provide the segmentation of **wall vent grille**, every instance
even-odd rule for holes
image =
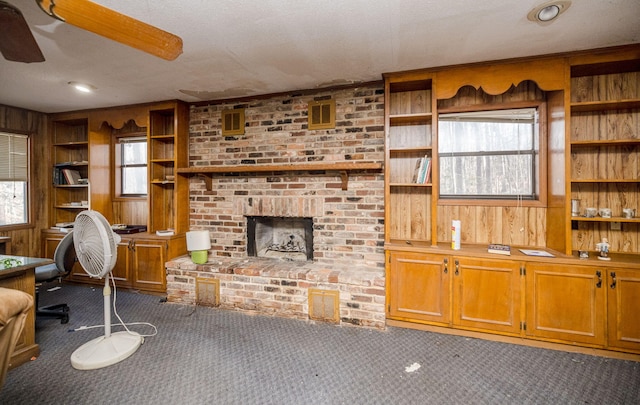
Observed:
[[[196,304],[202,306],[216,307],[220,305],[220,280],[211,278],[196,278]]]
[[[310,288],[308,293],[309,301],[309,318],[313,320],[335,323],[340,323],[339,297],[339,290],[327,290]]]

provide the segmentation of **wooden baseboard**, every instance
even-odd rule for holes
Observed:
[[[36,343],[27,347],[24,347],[16,350],[12,355],[8,369],[10,370],[21,365],[38,357],[40,353],[39,347]]]
[[[386,322],[387,326],[392,326],[432,332],[480,339],[506,343],[516,344],[524,346],[591,355],[595,356],[625,360],[640,362],[640,354],[627,353],[609,350],[571,345],[509,336],[497,335],[487,333],[444,327],[387,319]]]

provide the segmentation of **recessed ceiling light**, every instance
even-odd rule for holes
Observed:
[[[73,81],[72,81],[68,83],[68,84],[78,91],[85,93],[91,93],[97,89],[93,86],[89,84]]]
[[[548,24],[555,20],[556,18],[570,7],[572,1],[566,0],[556,0],[539,5],[529,12],[527,16],[528,20],[536,22],[542,25]]]

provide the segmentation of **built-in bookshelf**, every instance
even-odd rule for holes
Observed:
[[[640,250],[638,213],[640,186],[640,59],[634,62],[618,63],[608,62],[571,66],[571,114],[570,123],[571,169],[570,174],[571,200],[576,200],[579,212],[572,213],[572,249],[577,250],[595,251],[595,244],[606,238],[611,246],[611,252],[639,254]],[[605,208],[611,210],[611,215],[602,215],[600,211]],[[588,208],[595,209],[595,216],[585,214]],[[635,210],[635,215],[625,215],[624,208],[627,212]]]
[[[68,222],[73,222],[77,214],[82,210],[90,208],[90,197],[88,176],[89,170],[88,123],[88,118],[73,118],[55,120],[52,122],[53,140],[52,152],[53,156],[52,181],[53,186],[52,225]]]
[[[386,193],[388,197],[386,240],[390,241],[395,240],[425,242],[431,240],[431,215],[433,196],[431,177],[433,146],[432,79],[428,77],[410,81],[401,81],[387,80],[388,92],[389,96],[386,103],[388,121],[386,138],[387,148],[387,164],[385,168],[385,176],[389,179],[386,183]]]
[[[188,213],[188,178],[176,176],[177,168],[188,166],[188,109],[183,103],[172,104],[164,107],[149,110],[149,125],[148,129],[149,151],[149,232],[172,230],[176,232],[184,232],[188,230],[188,217],[184,218],[178,215],[178,209]]]

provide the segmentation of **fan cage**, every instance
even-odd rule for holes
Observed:
[[[107,220],[99,212],[93,211],[83,211],[77,215],[74,225],[74,245],[78,260],[86,272],[93,277],[103,278],[114,268],[117,260],[117,250],[113,232]]]

